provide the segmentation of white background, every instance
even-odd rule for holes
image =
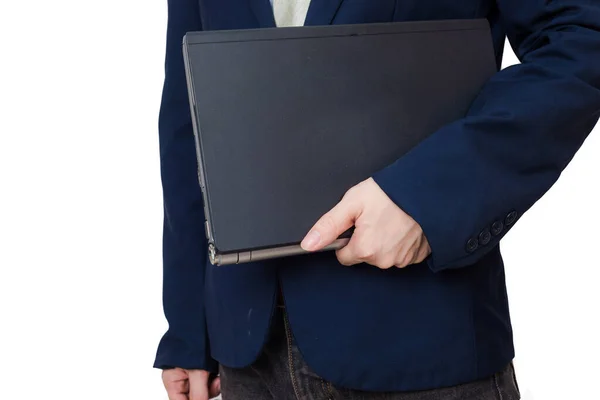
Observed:
[[[0,399],[165,399],[158,371],[151,369],[156,346],[166,327],[161,308],[161,244],[162,214],[158,148],[157,118],[163,74],[166,0],[43,1],[1,1],[0,10]],[[527,213],[503,241],[517,353],[516,366],[524,400],[597,399],[600,356],[598,310],[600,303],[598,246],[600,226],[599,195],[600,139],[597,128],[552,190]],[[505,65],[518,62],[508,48]]]

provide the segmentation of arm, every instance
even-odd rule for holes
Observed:
[[[417,221],[429,242],[432,252],[427,261],[433,271],[462,267],[476,262],[498,243],[518,218],[527,210],[552,186],[595,125],[600,114],[600,2],[585,0],[497,0],[502,21],[512,45],[522,63],[499,72],[485,85],[465,118],[442,128],[398,161],[374,175],[374,180],[398,206]],[[481,233],[485,233],[480,243],[485,243],[488,230],[493,233],[488,244],[476,244]]]
[[[171,368],[200,369],[215,372],[218,364],[210,358],[205,322],[203,295],[205,266],[207,258],[203,225],[204,219],[201,193],[197,179],[194,140],[188,101],[182,50],[182,39],[185,32],[201,30],[198,0],[168,0],[167,45],[165,67],[165,78],[159,120],[160,157],[164,204],[163,257],[163,303],[165,315],[169,323],[169,328],[159,345],[154,366],[158,368]]]

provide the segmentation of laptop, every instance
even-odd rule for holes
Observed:
[[[198,175],[204,201],[209,258],[212,265],[229,265],[303,254],[300,242],[317,220],[337,203],[348,189],[390,164],[444,125],[463,117],[482,86],[497,70],[488,21],[478,20],[451,20],[194,32],[187,33],[182,42],[198,163]],[[323,251],[338,249],[348,243],[350,231]]]

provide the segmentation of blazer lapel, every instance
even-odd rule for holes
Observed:
[[[259,23],[259,27],[266,28],[276,27],[274,16],[270,0],[250,0],[250,5]]]
[[[306,26],[325,25],[331,24],[343,1],[344,0],[312,0],[308,11],[305,23]],[[266,1],[268,4],[268,0],[264,0]]]

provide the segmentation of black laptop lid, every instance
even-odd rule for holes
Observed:
[[[400,157],[424,138],[444,125],[462,117],[484,83],[497,70],[488,23],[484,20],[463,20],[247,30],[188,33],[184,41],[189,87],[197,125],[195,130],[210,237],[220,253],[298,244],[318,218],[336,204],[349,188]]]

